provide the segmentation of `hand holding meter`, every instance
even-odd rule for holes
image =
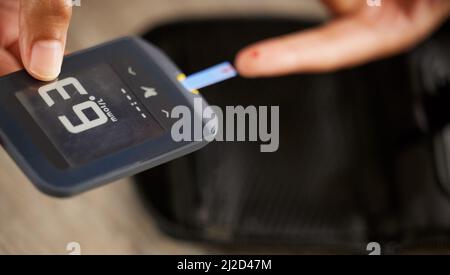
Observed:
[[[194,151],[206,145],[208,141],[200,140],[176,142],[171,138],[171,127],[174,122],[167,114],[176,106],[186,106],[193,110],[194,118],[197,114],[193,105],[196,98],[203,98],[195,90],[195,82],[186,87],[181,81],[185,79],[182,74],[171,61],[156,48],[144,41],[136,38],[124,38],[71,55],[65,59],[61,75],[57,81],[46,83],[34,80],[23,70],[0,79],[0,133],[5,149],[37,187],[48,194],[59,196],[69,196],[98,186],[116,179],[134,174]],[[206,126],[207,122],[199,114],[197,118]],[[207,101],[203,100],[203,108],[207,107]]]

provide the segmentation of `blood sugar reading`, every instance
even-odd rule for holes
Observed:
[[[131,146],[136,145],[148,139],[162,135],[163,129],[144,108],[134,94],[124,84],[108,64],[100,64],[84,71],[40,87],[18,92],[17,97],[22,104],[70,166],[77,166]]]

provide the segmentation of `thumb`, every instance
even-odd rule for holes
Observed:
[[[21,0],[20,17],[20,32],[19,37],[20,51],[24,68],[34,77],[43,81],[50,81],[56,79],[60,73],[65,47],[68,28],[72,12],[71,7],[66,0]]]

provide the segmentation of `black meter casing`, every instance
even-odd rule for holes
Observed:
[[[203,126],[208,124],[199,111],[194,108],[194,103],[201,98],[202,110],[208,106],[200,94],[194,93],[185,89],[178,79],[181,72],[160,50],[141,39],[128,37],[109,42],[71,55],[65,58],[59,78],[51,83],[42,82],[34,79],[23,70],[0,78],[0,135],[5,149],[34,184],[45,193],[55,196],[71,196],[123,177],[132,175],[192,152],[201,148],[208,143],[205,139],[182,141],[176,141],[172,138],[171,129],[178,119],[171,118],[171,110],[178,106],[184,106],[192,111],[192,119],[199,119]],[[204,130],[213,136],[216,128],[212,127]]]

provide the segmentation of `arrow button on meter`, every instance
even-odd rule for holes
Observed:
[[[153,88],[146,87],[142,86],[141,88],[144,92],[144,98],[148,98],[153,97],[158,95],[157,91]]]

